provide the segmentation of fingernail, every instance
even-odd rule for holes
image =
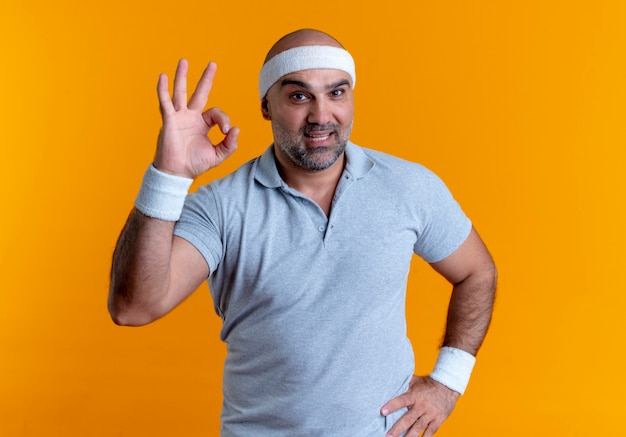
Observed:
[[[225,124],[223,128],[223,133],[227,134],[229,132],[230,128],[231,127],[227,124]]]
[[[383,409],[382,411],[382,415],[385,416],[387,416],[389,413],[388,409]],[[386,436],[389,437],[389,436],[390,435]],[[392,435],[391,437],[393,437]]]

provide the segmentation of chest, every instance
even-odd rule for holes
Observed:
[[[335,197],[329,217],[314,200],[285,191],[254,199],[251,205],[240,208],[224,220],[223,258],[211,281],[211,288],[224,316],[249,311],[282,312],[286,309],[300,308],[305,312],[312,308],[323,313],[342,305],[352,308],[366,307],[388,298],[390,293],[403,293],[417,235],[418,223],[406,207],[392,198],[369,199],[357,190],[339,192],[340,197]]]

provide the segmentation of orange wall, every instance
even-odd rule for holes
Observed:
[[[443,177],[472,218],[498,261],[500,284],[496,316],[467,393],[438,435],[522,436],[527,435],[618,435],[623,429],[624,362],[622,356],[625,296],[623,282],[624,206],[626,66],[625,53],[626,4],[622,1],[390,1],[371,6],[359,0],[314,3],[221,1],[164,2],[37,0],[30,2],[5,2],[0,8],[1,85],[0,236],[0,436],[217,436],[221,366],[224,350],[217,337],[219,325],[205,287],[168,317],[141,329],[119,328],[110,323],[105,307],[110,256],[119,231],[132,204],[144,170],[152,158],[159,122],[155,88],[158,72],[173,73],[178,57],[189,58],[193,82],[210,59],[220,66],[210,103],[226,110],[242,131],[239,151],[216,176],[260,153],[270,142],[269,125],[260,118],[256,89],[257,72],[267,49],[280,35],[300,27],[318,27],[338,37],[356,57],[358,72],[355,142],[424,163]],[[416,345],[419,372],[430,371],[440,337],[448,286],[416,260],[409,298],[410,334]]]

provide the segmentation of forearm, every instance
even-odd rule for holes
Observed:
[[[459,396],[464,393],[474,365],[475,358],[489,327],[495,297],[496,279],[496,269],[486,250],[476,250],[478,239],[477,234],[472,233],[468,244],[454,256],[445,261],[433,265],[437,271],[442,272],[454,285],[448,313],[448,317],[444,345],[449,347],[442,348],[435,368],[429,377],[416,376],[412,379],[407,392],[393,399],[382,407],[381,413],[385,416],[401,408],[407,408],[405,415],[395,423],[387,435],[393,436],[404,435],[432,435],[452,412]],[[466,257],[468,253],[481,255],[480,268],[467,271],[462,268],[459,275],[456,268],[463,264],[463,260],[477,260],[472,256]]]
[[[494,303],[497,277],[495,266],[491,262],[480,271],[466,278],[462,281],[454,285],[448,310],[447,321],[443,345],[461,349],[475,356],[480,348],[485,337],[491,321]]]
[[[209,266],[200,252],[190,243],[173,235],[174,226],[181,216],[188,191],[195,177],[220,164],[236,150],[239,129],[231,126],[230,117],[218,108],[212,108],[204,112],[216,69],[215,63],[208,64],[191,98],[187,103],[187,76],[188,64],[186,60],[180,60],[175,76],[173,98],[169,95],[167,75],[159,75],[157,90],[163,123],[158,140],[154,164],[150,165],[144,176],[140,191],[135,201],[135,206],[119,238],[113,257],[108,305],[110,314],[116,323],[127,325],[140,325],[148,323],[164,315],[190,295],[210,275]],[[221,142],[214,145],[208,137],[208,132],[216,125],[225,136]]]
[[[108,306],[111,316],[116,323],[127,325],[139,325],[147,323],[161,316],[164,312],[161,307],[166,298],[169,281],[174,222],[160,220],[148,217],[134,209],[131,213],[119,238],[114,252],[111,273]]]

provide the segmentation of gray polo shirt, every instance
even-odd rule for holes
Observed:
[[[402,413],[384,419],[379,412],[382,405],[405,390],[415,368],[412,347],[406,335],[405,310],[406,282],[413,253],[432,263],[444,259],[464,242],[472,225],[439,178],[423,166],[349,143],[346,149],[346,165],[334,197],[329,218],[317,204],[285,184],[278,173],[272,147],[225,178],[216,181],[189,195],[174,233],[190,242],[202,253],[210,268],[209,285],[217,313],[224,320],[220,338],[228,344],[223,386],[222,437],[341,436],[382,437]]]

